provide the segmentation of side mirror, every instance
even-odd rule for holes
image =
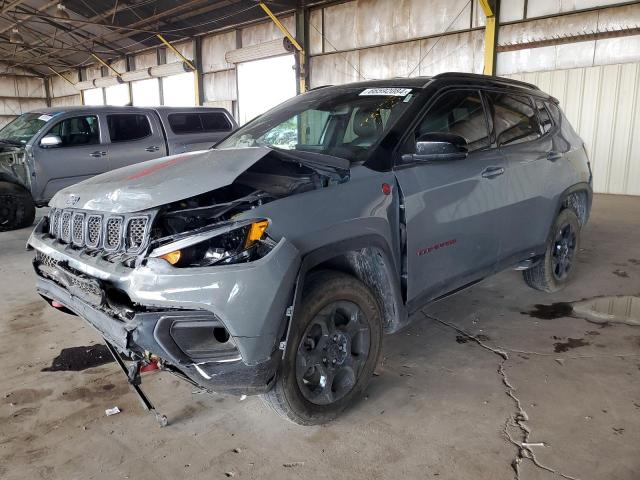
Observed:
[[[428,133],[422,135],[417,139],[414,154],[406,154],[402,156],[403,161],[410,162],[428,162],[458,160],[465,159],[468,154],[468,146],[465,138],[456,134],[446,133]]]
[[[62,140],[59,136],[55,135],[45,135],[40,141],[40,146],[46,148],[56,147],[62,144]]]

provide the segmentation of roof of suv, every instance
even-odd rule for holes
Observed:
[[[425,88],[434,81],[460,81],[471,82],[488,86],[512,87],[530,91],[534,91],[537,95],[548,96],[536,86],[532,84],[512,79],[496,76],[459,72],[446,72],[432,76],[414,77],[408,78],[398,77],[393,79],[377,80],[369,80],[348,84],[348,86],[367,87],[394,87],[402,86],[414,88]]]
[[[152,107],[130,106],[117,106],[101,105],[97,106],[87,105],[75,105],[73,106],[50,107],[34,109],[33,111],[41,113],[57,113],[70,112],[89,111],[94,112],[105,111],[122,110],[123,112],[132,111],[137,111],[141,109],[167,112],[183,112],[186,110],[219,111],[227,112],[225,109],[217,107],[196,106],[180,107],[156,106]]]

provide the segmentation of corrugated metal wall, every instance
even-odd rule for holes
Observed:
[[[542,90],[558,98],[561,106],[572,124],[585,141],[592,165],[594,177],[594,191],[602,193],[640,195],[640,63],[628,63],[624,64],[596,66],[592,67],[508,75],[507,77],[525,81],[538,85]]]

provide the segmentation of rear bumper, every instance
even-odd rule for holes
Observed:
[[[201,331],[197,329],[211,329],[222,323],[211,312],[204,310],[170,310],[135,314],[131,320],[125,322],[111,316],[70,293],[67,289],[48,279],[37,278],[37,292],[49,301],[57,301],[73,313],[83,318],[102,336],[124,354],[130,356],[141,356],[146,352],[152,353],[163,359],[193,382],[207,389],[221,393],[253,395],[266,392],[271,388],[282,354],[278,349],[265,361],[250,365],[243,362],[233,338],[220,344],[218,348],[208,351],[205,358],[194,358],[186,354],[185,350],[189,351],[190,344],[177,345],[172,332],[184,325],[184,330]]]

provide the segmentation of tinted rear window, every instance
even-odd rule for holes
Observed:
[[[223,131],[228,131],[232,128],[231,124],[225,114],[216,112],[208,113],[180,113],[170,114],[168,117],[171,130],[176,134],[201,133]]]
[[[151,127],[148,118],[142,114],[114,114],[112,115],[107,115],[107,121],[111,142],[116,142],[131,141],[141,139],[151,135]]]
[[[511,145],[528,141],[538,138],[540,134],[538,119],[530,101],[529,97],[525,96],[488,92],[488,96],[491,101],[493,112],[493,121],[498,145]]]
[[[543,135],[551,130],[553,124],[548,110],[545,106],[545,102],[536,99],[536,108],[538,113],[538,117],[540,122],[540,125]]]

